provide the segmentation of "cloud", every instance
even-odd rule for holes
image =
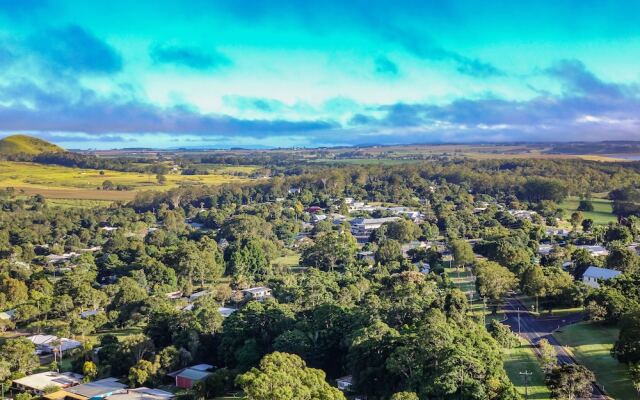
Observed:
[[[206,52],[194,47],[183,46],[171,44],[157,44],[152,46],[149,51],[151,59],[157,64],[171,64],[186,67],[197,70],[208,70],[220,68],[231,64],[231,60],[223,54],[214,50]]]
[[[265,113],[273,113],[281,111],[288,107],[280,101],[273,99],[252,97],[232,95],[223,96],[223,102],[227,105],[235,108],[241,111],[257,111]]]
[[[273,136],[300,134],[334,129],[339,126],[332,121],[316,120],[301,121],[248,119],[240,119],[225,115],[205,114],[184,105],[164,108],[140,100],[132,96],[116,95],[105,97],[80,86],[66,87],[74,84],[66,81],[64,85],[46,84],[46,89],[30,81],[19,81],[0,87],[0,130],[5,131],[77,132],[100,135],[118,133],[122,134],[155,133],[189,134],[200,136],[216,135],[229,136],[242,136],[262,138]]]
[[[594,74],[587,70],[586,66],[580,60],[563,60],[556,63],[545,71],[547,74],[560,80],[564,85],[566,90],[579,94],[594,96],[603,96],[613,98],[622,96],[623,86],[604,82],[596,77]]]
[[[397,76],[399,73],[399,69],[396,63],[384,56],[379,56],[374,60],[375,72],[381,75],[393,76]]]
[[[43,64],[50,70],[62,70],[73,73],[102,74],[113,74],[122,70],[123,62],[119,53],[111,46],[80,26],[76,25],[70,25],[63,28],[47,29],[34,34],[28,41],[28,48],[38,56]]]

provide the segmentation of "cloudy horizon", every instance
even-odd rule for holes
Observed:
[[[17,133],[31,134],[70,148],[179,147],[309,147],[383,144],[640,140],[640,4],[569,0],[539,1],[526,5],[502,0],[485,4],[472,0],[438,1],[343,1],[303,2],[292,0],[262,1],[140,1],[133,4],[119,0],[87,2],[55,0],[0,1],[0,137]]]

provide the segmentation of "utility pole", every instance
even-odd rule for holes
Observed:
[[[519,372],[520,375],[523,376],[525,385],[525,400],[529,399],[528,398],[528,389],[529,377],[534,373],[526,371],[522,372]]]
[[[1,388],[0,397],[1,400],[4,400],[4,382],[1,382],[0,384]]]
[[[520,309],[518,306],[518,332],[520,335],[521,331],[520,314]]]

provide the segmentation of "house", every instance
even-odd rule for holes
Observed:
[[[229,316],[235,312],[237,310],[233,308],[223,307],[219,307],[218,310],[219,313],[225,318]]]
[[[293,194],[300,194],[301,192],[301,188],[295,187],[293,187],[288,190],[288,194],[292,195]]]
[[[379,228],[385,223],[396,221],[400,218],[398,217],[387,217],[383,218],[354,218],[351,222],[351,229],[353,234],[357,236],[360,235],[368,235],[373,231]]]
[[[537,253],[540,255],[549,255],[553,249],[554,247],[553,245],[549,244],[540,244]]]
[[[103,399],[126,388],[127,386],[119,382],[117,378],[110,377],[87,383],[81,384],[48,394],[43,397],[49,400],[64,400],[68,399],[83,400],[94,400]]]
[[[357,253],[357,258],[358,260],[362,260],[372,264],[375,262],[375,255],[373,251],[361,251]]]
[[[594,288],[598,288],[600,286],[598,280],[607,280],[612,279],[622,274],[620,271],[592,266],[590,266],[584,273],[582,279],[583,283]]]
[[[141,387],[134,389],[124,389],[120,391],[114,393],[104,398],[106,400],[169,400],[175,398],[175,395],[173,393],[158,389],[152,389],[145,387]]]
[[[609,254],[608,250],[604,247],[600,245],[578,245],[577,248],[587,250],[592,256],[596,257],[605,256]]]
[[[13,380],[13,384],[16,389],[22,391],[27,391],[35,394],[39,396],[43,395],[45,388],[47,389],[51,387],[68,388],[82,383],[83,376],[79,374],[69,372],[61,373],[53,371],[44,372],[30,375],[17,379]]]
[[[206,290],[204,290],[202,291],[196,292],[191,294],[188,299],[189,302],[192,302],[198,299],[199,298],[209,294],[210,292]]]
[[[558,236],[564,238],[568,237],[570,233],[570,231],[565,229],[547,228],[545,232],[547,236]]]
[[[29,340],[36,346],[36,352],[43,354],[53,353],[55,348],[56,352],[57,351],[63,352],[77,348],[83,346],[80,342],[75,340],[64,338],[58,338],[57,336],[49,335],[33,335],[26,338]]]
[[[420,273],[424,274],[426,275],[430,273],[430,264],[426,262],[416,262],[414,265],[419,269]]]
[[[65,253],[61,255],[53,254],[47,255],[45,258],[48,263],[60,263],[71,259],[76,257],[80,255],[79,253],[73,252],[68,252],[70,253]]]
[[[251,288],[245,289],[241,291],[245,296],[247,298],[260,301],[264,300],[267,298],[271,297],[271,289],[266,287],[255,287]]]
[[[339,390],[346,392],[351,390],[353,379],[351,375],[349,375],[336,379],[336,384]]]
[[[327,219],[327,215],[323,214],[314,214],[313,213],[312,218],[313,223],[317,223],[321,221],[323,221]]]
[[[409,251],[414,250],[421,249],[425,249],[427,246],[426,242],[416,241],[412,241],[412,242],[405,244],[402,245],[401,248],[404,258],[408,257],[408,255]]]
[[[318,206],[309,206],[305,211],[309,213],[318,213],[324,210],[320,207]]]
[[[98,309],[92,309],[94,310],[89,310],[81,312],[80,315],[81,318],[84,319],[97,315],[97,314],[102,311]]]
[[[12,320],[14,319],[16,310],[15,309],[11,309],[3,312],[0,312],[0,320]]]
[[[175,386],[180,388],[187,389],[191,388],[193,384],[204,379],[211,374],[210,370],[214,368],[212,365],[206,364],[200,364],[193,366],[189,367],[167,374],[169,376],[175,379]]]
[[[525,220],[531,220],[535,214],[536,216],[538,212],[528,210],[511,210],[507,211],[513,216],[518,219]]]

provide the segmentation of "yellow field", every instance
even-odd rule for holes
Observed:
[[[154,175],[149,175],[140,173],[105,170],[103,175],[97,170],[28,163],[1,161],[0,166],[0,188],[13,187],[20,193],[29,195],[36,194],[41,194],[48,198],[63,199],[114,200],[126,201],[134,198],[138,190],[165,190],[182,185],[214,185],[237,182],[246,182],[248,178],[237,177],[228,174],[224,174],[224,170],[217,174],[188,176],[173,174],[166,174],[167,182],[163,185],[158,184]],[[114,185],[124,185],[133,187],[133,190],[123,191],[110,190],[104,191],[99,189],[106,180],[112,181]],[[229,167],[230,171],[236,167]]]

